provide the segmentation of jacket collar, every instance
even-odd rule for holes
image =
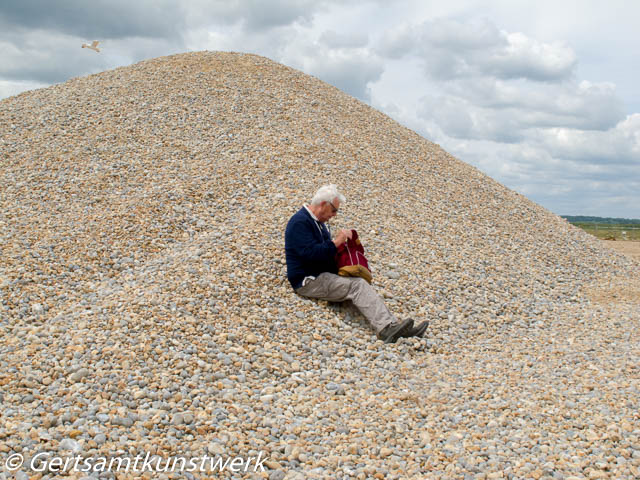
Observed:
[[[313,219],[317,222],[319,222],[318,218],[314,215],[310,209],[309,209],[307,204],[304,204],[303,207],[308,213],[311,217]]]

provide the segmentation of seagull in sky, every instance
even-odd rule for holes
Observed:
[[[88,48],[93,50],[97,52],[100,52],[100,50],[98,47],[99,41],[93,41],[91,45],[84,43],[86,44],[82,44],[82,48]]]

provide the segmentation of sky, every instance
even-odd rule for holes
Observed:
[[[398,0],[220,0],[92,0],[3,0],[0,4],[0,98],[151,58],[189,51],[213,50],[255,53],[316,76],[376,108],[510,188],[559,215],[589,215],[607,217],[640,218],[640,82],[637,76],[640,66],[640,3],[623,0],[483,0]],[[101,53],[80,47],[99,39]]]

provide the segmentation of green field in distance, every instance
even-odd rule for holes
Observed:
[[[570,223],[603,240],[640,241],[640,220],[630,219],[593,217],[575,216],[562,216],[570,222]]]

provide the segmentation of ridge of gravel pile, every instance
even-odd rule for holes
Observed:
[[[638,263],[609,250],[598,241],[375,110],[315,78],[261,57],[238,53],[200,52],[157,58],[0,101],[0,292],[0,460],[19,453],[28,461],[40,452],[88,457],[149,454],[161,457],[268,457],[264,472],[218,472],[216,478],[392,478],[636,478],[640,476]],[[432,322],[426,337],[384,346],[352,309],[296,297],[285,280],[283,243],[285,223],[321,184],[336,182],[348,198],[332,228],[357,228],[373,268],[374,284],[394,314]],[[197,472],[117,474],[121,478],[212,478]],[[57,478],[57,471],[35,472],[26,467],[0,478]],[[89,473],[70,470],[63,475],[81,479]],[[94,478],[116,478],[116,473],[95,473]]]

